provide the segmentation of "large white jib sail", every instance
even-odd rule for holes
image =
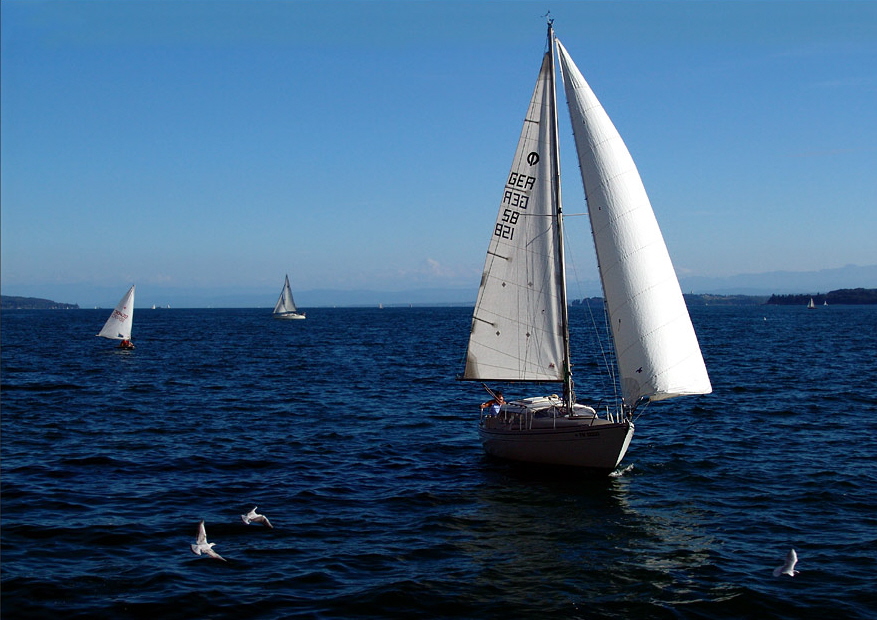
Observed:
[[[564,338],[562,322],[562,293],[555,212],[556,198],[556,151],[554,98],[551,51],[544,58],[503,193],[482,276],[472,324],[463,379],[521,381],[563,381]]]
[[[134,303],[135,286],[133,285],[121,299],[97,336],[110,339],[123,340],[130,340],[132,331]]]
[[[665,244],[635,164],[617,130],[563,46],[556,41],[600,272],[616,353],[623,399],[628,406],[635,406],[641,399],[658,400],[689,394],[711,393],[711,385],[691,321]]]

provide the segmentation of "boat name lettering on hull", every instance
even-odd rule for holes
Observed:
[[[574,435],[577,437],[583,437],[581,438],[590,437],[599,437],[600,433],[597,431],[589,431],[585,432],[579,432]]]

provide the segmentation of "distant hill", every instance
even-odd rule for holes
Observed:
[[[749,295],[770,297],[771,294],[797,294],[803,291],[831,291],[859,287],[872,288],[877,286],[877,265],[858,266],[848,265],[844,267],[817,271],[800,272],[782,271],[741,274],[724,277],[705,277],[680,275],[680,282],[683,292],[712,293],[722,295]]]
[[[0,296],[0,309],[79,309],[78,304],[73,304],[61,303],[46,299],[29,297],[5,296]]]
[[[811,297],[816,305],[822,305],[826,303],[830,305],[852,305],[877,304],[877,289],[855,288],[857,289],[840,289],[824,294],[819,293],[811,294],[772,295],[766,303],[773,305],[807,305]]]

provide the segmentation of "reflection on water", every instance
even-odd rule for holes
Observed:
[[[489,589],[500,583],[521,606],[537,597],[550,601],[566,600],[574,608],[596,599],[606,600],[643,594],[669,605],[734,596],[741,589],[723,582],[714,567],[716,539],[702,524],[704,512],[685,501],[665,501],[651,506],[636,500],[636,471],[620,478],[584,479],[572,472],[556,471],[551,478],[523,466],[489,463],[484,485],[478,487],[471,506],[454,514],[452,528],[456,545],[476,569],[478,585]]]

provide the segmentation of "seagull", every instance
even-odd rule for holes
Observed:
[[[193,552],[198,555],[204,553],[218,560],[227,561],[211,548],[217,543],[207,543],[206,536],[205,522],[202,520],[199,525],[195,544],[190,545]]]
[[[259,523],[264,525],[269,528],[274,529],[267,517],[256,513],[257,507],[254,507],[249,513],[245,515],[241,515],[241,518],[244,524]]]
[[[794,549],[791,549],[787,554],[783,565],[774,569],[773,572],[773,576],[777,577],[783,574],[788,575],[791,577],[799,573],[794,568],[798,560],[797,555]]]

